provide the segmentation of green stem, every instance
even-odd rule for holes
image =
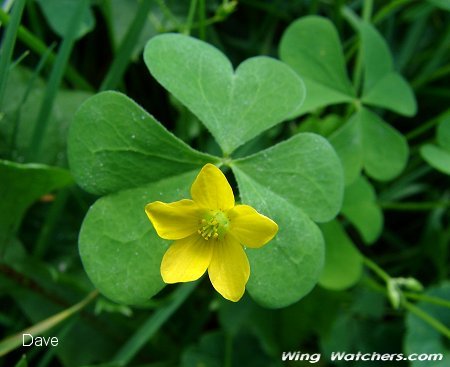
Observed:
[[[426,16],[421,17],[410,25],[406,34],[405,40],[403,41],[401,46],[400,51],[396,59],[397,70],[401,71],[407,66],[410,61],[414,56],[417,51],[417,47],[420,43],[418,41],[424,33],[428,24],[428,15],[424,15]]]
[[[199,0],[199,7],[198,11],[199,17],[199,38],[202,40],[206,40],[206,21],[205,23],[206,17],[206,11],[205,0]]]
[[[186,35],[190,35],[190,33],[192,26],[195,13],[197,6],[197,0],[191,0],[191,1],[187,18],[183,33]]]
[[[424,294],[408,292],[402,292],[403,296],[409,299],[416,300],[448,308],[450,308],[450,301],[441,298],[424,295]],[[368,277],[363,278],[364,283],[374,290],[382,293],[386,295],[387,293],[385,288],[377,282]]]
[[[364,21],[370,23],[371,21],[373,6],[373,0],[365,0],[363,3],[362,17]]]
[[[397,200],[403,196],[398,193],[403,191],[405,187],[412,186],[413,184],[432,171],[431,167],[423,165],[421,160],[417,158],[417,163],[415,163],[416,160],[412,160],[403,176],[397,179],[395,183],[387,187],[382,191],[379,192],[378,197],[379,202],[387,202]]]
[[[164,15],[175,25],[175,29],[173,29],[181,33],[182,29],[179,24],[177,17],[173,14],[169,7],[166,5],[165,0],[157,0],[157,2]],[[151,3],[153,1],[148,0],[147,1]]]
[[[358,50],[356,56],[354,68],[353,79],[353,84],[356,94],[359,95],[362,86],[363,66],[363,53],[362,44],[359,36],[358,45],[359,43]],[[358,26],[359,22],[357,17],[350,8],[346,7],[342,7],[342,14],[357,32]],[[373,4],[373,0],[365,0],[363,3],[362,16],[362,20],[370,24],[372,14]]]
[[[407,211],[421,211],[432,210],[438,208],[446,207],[450,207],[450,201],[443,201],[441,202],[397,202],[399,203],[394,202],[390,203],[391,202],[382,202],[378,203],[381,208],[386,210]]]
[[[424,84],[430,77],[439,66],[447,60],[448,48],[450,41],[450,25],[448,25],[446,30],[442,38],[439,43],[433,48],[432,53],[432,57],[429,58],[426,63],[423,67],[417,74],[415,78],[411,83],[414,89],[418,89],[418,87]],[[431,13],[431,8],[429,10]]]
[[[421,78],[417,79],[413,82],[412,83],[413,88],[416,89],[420,88],[422,85],[427,84],[437,79],[440,79],[447,76],[450,72],[450,63],[439,68],[429,75],[426,75]]]
[[[53,106],[54,101],[58,92],[61,81],[71,53],[76,40],[75,38],[77,29],[82,19],[83,11],[85,9],[87,0],[80,0],[77,7],[72,16],[62,43],[50,75],[42,102],[31,136],[31,141],[26,156],[26,160],[30,160],[39,161],[41,143],[47,131],[47,127],[49,119]]]
[[[448,328],[438,320],[433,317],[418,307],[411,303],[406,300],[403,300],[402,305],[409,311],[413,314],[420,318],[425,322],[431,326],[433,328],[445,336],[450,339],[450,329]]]
[[[0,108],[2,104],[9,72],[10,65],[17,36],[17,34],[20,23],[26,0],[20,0],[16,2],[16,3],[12,11],[11,21],[8,25],[2,41],[0,64]]]
[[[58,348],[48,348],[36,367],[47,367],[51,363],[57,352]],[[74,317],[67,322],[65,326],[60,329],[56,336],[59,340],[65,340],[65,339],[67,335],[73,328],[73,327],[77,325],[78,318]]]
[[[215,15],[209,18],[205,19],[204,23],[200,24],[200,22],[198,21],[193,21],[193,22],[190,28],[191,31],[195,29],[196,30],[200,28],[201,26],[205,26],[207,27],[217,23],[219,23],[225,20],[225,19],[222,15],[216,14]],[[171,28],[167,28],[159,27],[158,26],[154,24],[154,26],[158,31],[159,33],[176,32],[179,30],[175,27]],[[186,29],[186,26],[183,26],[182,29]]]
[[[450,329],[433,317],[418,307],[411,303],[405,298],[413,294],[408,292],[406,293],[402,292],[403,296],[401,302],[405,309],[414,314],[428,324],[433,328],[448,338],[450,338]],[[384,281],[387,285],[392,279],[388,273],[386,272],[374,262],[367,257],[363,257],[363,263],[375,273],[378,277]],[[450,302],[432,297],[426,296],[422,296],[422,300],[428,302],[432,301],[432,303],[444,303],[446,308]],[[386,294],[386,289],[379,286],[374,282],[370,282],[376,285],[368,283],[376,289],[381,290]]]
[[[173,293],[171,302],[168,305],[158,308],[136,332],[119,350],[114,357],[112,361],[127,365],[139,351],[148,341],[185,301],[195,288],[199,282],[192,282],[180,285]]]
[[[403,295],[409,299],[412,299],[429,303],[448,308],[450,308],[450,301],[441,298],[429,296],[423,294],[417,293],[407,292],[403,292]]]
[[[28,20],[29,18],[30,29],[35,36],[41,39],[45,39],[44,34],[41,19],[40,21],[39,14],[37,8],[37,2],[35,1],[27,1],[27,7],[26,5],[27,14]]]
[[[55,44],[52,44],[45,54],[41,58],[38,64],[34,70],[32,75],[28,82],[27,87],[20,103],[17,108],[15,112],[14,124],[13,129],[11,136],[10,144],[11,160],[15,160],[17,157],[14,156],[14,152],[17,147],[17,139],[20,127],[21,121],[22,106],[24,106],[27,101],[29,96],[33,89],[33,87],[41,72],[49,55]]]
[[[130,26],[117,52],[113,62],[110,67],[100,87],[100,91],[116,88],[123,76],[128,65],[131,55],[144,26],[145,26],[148,14],[153,2],[148,0],[149,1],[141,1],[140,5]]]
[[[386,272],[374,262],[368,258],[367,257],[363,257],[363,263],[375,273],[385,282],[387,283],[391,278],[387,272]]]
[[[16,66],[20,65],[21,62],[29,56],[30,52],[31,51],[27,50],[23,52],[18,58],[13,61],[12,60],[8,71],[12,71]]]
[[[413,2],[413,0],[395,0],[393,1],[387,2],[387,4],[377,12],[373,18],[373,23],[377,24],[379,23],[394,12],[400,7],[406,4]]]
[[[34,52],[41,56],[45,55],[48,51],[47,47],[40,39],[35,36],[28,30],[24,26],[19,26],[17,33],[18,40],[20,40]],[[71,66],[67,65],[65,72],[65,76],[68,81],[78,89],[90,91],[96,90]],[[1,9],[0,10],[0,22],[7,24],[10,22],[10,16]],[[52,66],[56,60],[56,56],[54,53],[50,53],[48,57],[48,63]]]
[[[438,116],[422,124],[410,132],[405,135],[407,139],[407,140],[411,140],[421,135],[431,129],[448,116],[450,116],[450,108],[448,108],[442,113]]]
[[[358,49],[356,55],[354,67],[353,78],[353,84],[356,94],[359,95],[362,83],[363,61],[362,48],[362,44],[359,36],[357,40]],[[351,25],[356,32],[358,28],[358,19],[355,13],[351,9],[347,7],[342,7],[342,14]],[[368,11],[363,11],[363,13]]]
[[[216,15],[204,20],[204,22],[202,22],[198,21],[193,23],[191,29],[198,29],[202,27],[207,27],[216,23],[218,23],[224,21],[224,18],[216,14]]]

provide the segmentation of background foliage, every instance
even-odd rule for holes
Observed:
[[[327,359],[332,351],[395,353],[443,353],[447,360],[432,366],[445,366],[450,357],[449,215],[450,133],[449,89],[450,57],[450,6],[448,1],[319,1],[93,0],[4,0],[0,14],[2,36],[0,73],[0,366],[277,366],[302,364],[280,361],[283,350],[323,354],[319,366],[334,365]],[[216,294],[207,280],[164,288],[159,276],[159,261],[168,243],[155,237],[141,206],[155,196],[164,201],[185,197],[198,168],[206,162],[219,163],[224,155],[234,174],[227,174],[243,200],[274,216],[284,229],[265,251],[249,253],[253,271],[244,300],[234,305]],[[58,336],[61,344],[55,348],[21,348],[22,332]],[[204,101],[196,98],[195,81],[206,74],[193,75],[199,55],[209,62],[203,89],[207,91]],[[236,99],[229,102],[223,88],[237,65]],[[158,245],[150,250],[146,237]],[[424,362],[411,362],[412,366],[431,365]],[[242,121],[252,121],[244,131]],[[157,36],[170,31],[179,35]],[[188,34],[215,47],[191,39]]]

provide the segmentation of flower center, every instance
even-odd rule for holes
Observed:
[[[209,210],[204,216],[201,220],[199,224],[199,228],[197,232],[206,240],[208,240],[211,238],[216,239],[222,239],[228,230],[229,224],[229,220],[225,213],[219,210]]]

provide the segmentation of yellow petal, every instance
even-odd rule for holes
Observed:
[[[202,169],[195,180],[191,188],[191,195],[196,204],[204,208],[224,211],[230,209],[234,206],[234,197],[232,189],[225,176],[220,169],[213,165],[208,163]]]
[[[201,212],[197,205],[191,200],[184,199],[179,201],[171,203],[165,203],[158,201],[147,204],[145,210],[147,215],[159,236],[165,239],[174,240],[184,238],[196,232],[199,226],[199,221],[201,217]]]
[[[271,219],[259,213],[253,208],[247,205],[237,205],[227,213],[230,221],[230,232],[239,242],[247,247],[256,248],[263,246],[274,237],[278,230],[278,225]]]
[[[165,283],[172,283],[194,281],[201,277],[205,272],[211,260],[212,252],[212,244],[205,240],[197,234],[195,234],[185,238],[174,242],[168,249],[163,258],[161,265],[161,274]]]
[[[208,270],[209,277],[215,289],[225,298],[234,302],[238,301],[243,295],[245,291],[245,286],[248,280],[250,273],[250,268],[248,260],[244,250],[237,240],[230,236],[226,236],[223,240],[217,241],[213,243],[213,253]]]

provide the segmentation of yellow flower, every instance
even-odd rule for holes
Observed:
[[[250,266],[243,247],[258,248],[264,245],[272,239],[278,230],[277,224],[248,205],[235,205],[233,191],[221,170],[212,164],[206,164],[201,170],[191,187],[192,200],[186,199],[171,203],[165,203],[157,201],[147,204],[145,210],[157,233],[161,237],[168,240],[175,240],[164,255],[161,265],[161,274],[165,283],[172,283],[193,281],[198,279],[208,270],[209,277],[214,287],[224,298],[236,302],[243,296],[250,273]]]

